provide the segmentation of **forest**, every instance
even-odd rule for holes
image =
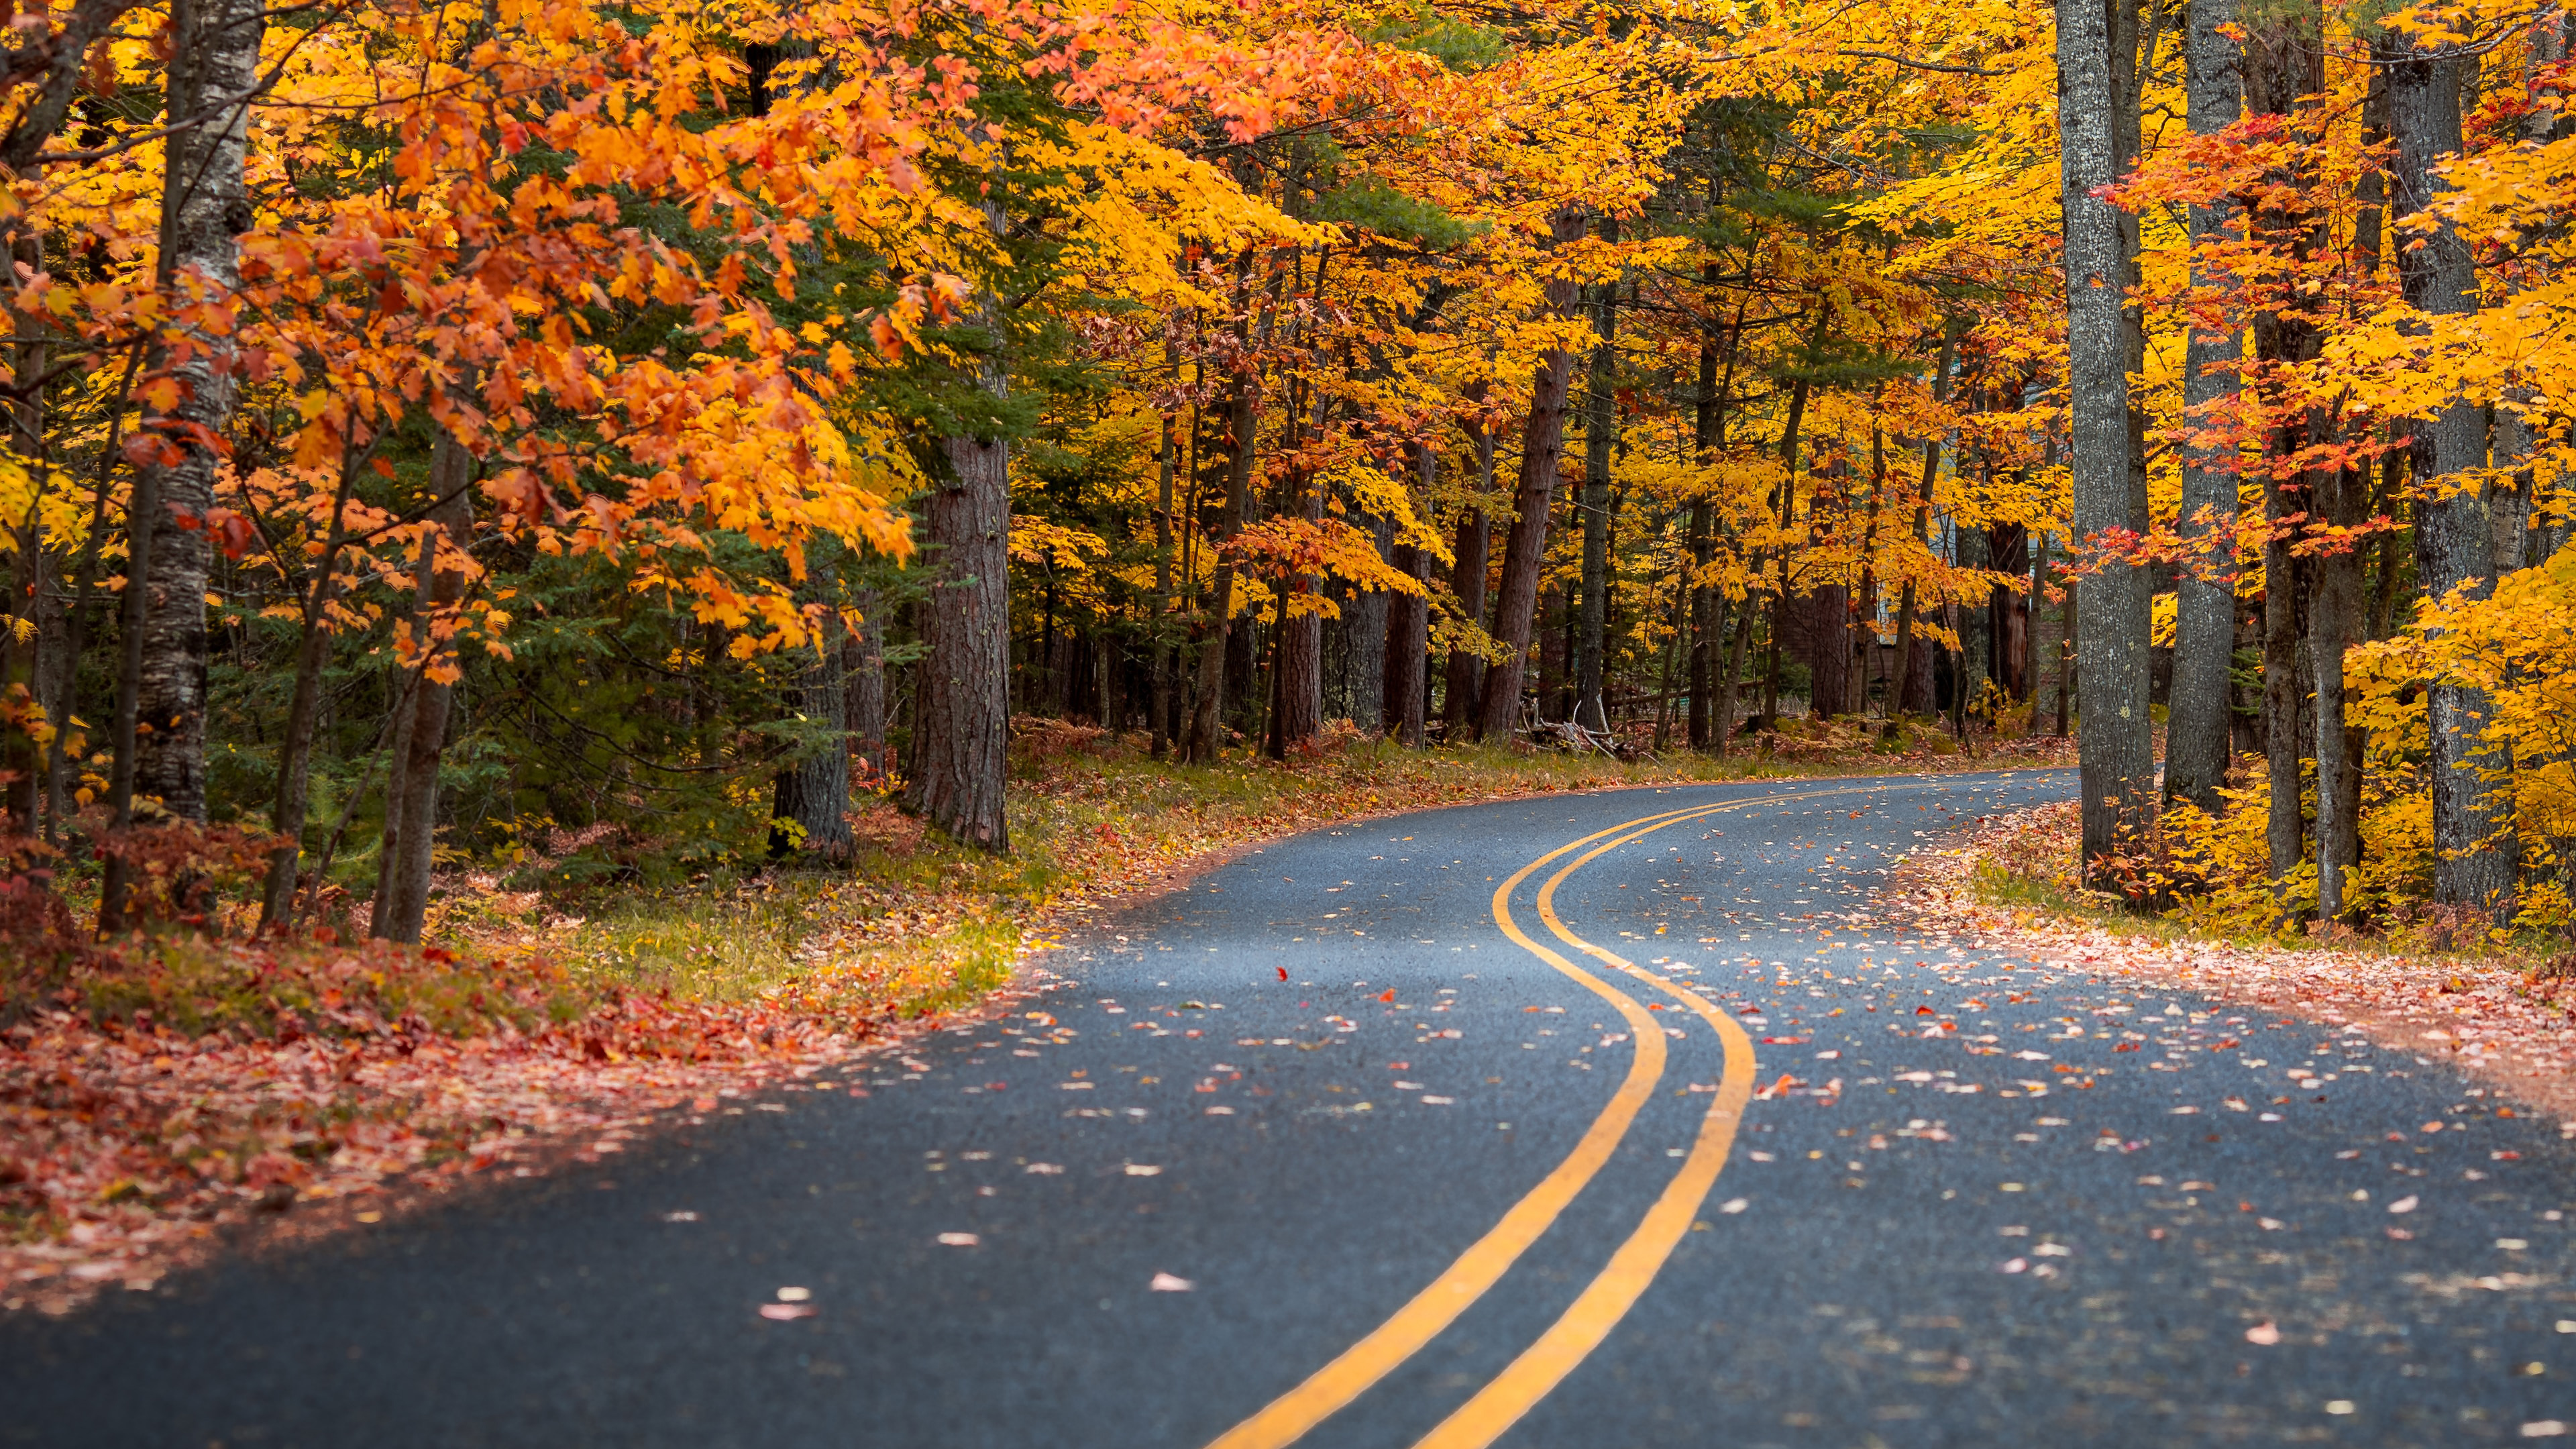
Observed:
[[[2363,930],[2434,918],[2549,938],[2576,927],[2576,593],[2563,381],[2576,374],[2576,138],[2562,13],[2524,0],[2389,7],[2265,0],[1897,4],[1215,0],[1147,9],[1085,1],[58,0],[17,14],[5,69],[9,441],[0,462],[9,616],[0,637],[0,746],[13,918],[103,936],[174,922],[240,935],[333,928],[416,942],[444,871],[538,859],[571,876],[646,881],[850,857],[853,811],[889,800],[965,846],[1010,852],[1013,734],[1050,719],[1115,733],[1174,769],[1311,757],[1340,743],[1762,756],[1793,737],[1875,746],[2071,734],[2081,750],[2084,872],[2096,886],[2237,931]]]

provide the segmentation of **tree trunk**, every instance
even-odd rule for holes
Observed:
[[[1749,593],[1738,607],[1739,612],[1718,683],[1713,713],[1713,737],[1717,752],[1722,758],[1729,747],[1735,727],[1734,720],[1743,670],[1759,610]]]
[[[1907,713],[1930,713],[1933,705],[1928,651],[1920,649],[1917,630],[1918,584],[1910,573],[1901,589],[1897,623],[1896,678],[1891,690],[1890,729]],[[1917,494],[1911,541],[1916,547],[1924,544],[1930,524],[1930,512],[1943,441],[1937,434],[1924,441],[1924,461]],[[1965,318],[1951,318],[1944,328],[1933,387],[1936,402],[1947,403],[1957,343],[1966,330]]]
[[[1382,590],[1367,590],[1343,603],[1346,624],[1349,719],[1363,735],[1376,735],[1386,728],[1392,717],[1387,708],[1386,685],[1390,643],[1389,622],[1399,597]],[[1392,520],[1374,519],[1374,542],[1381,559],[1394,552],[1400,556],[1390,562],[1399,569],[1410,569],[1402,556],[1406,551],[1394,549]]]
[[[1810,672],[1810,716],[1819,721],[1853,713],[1850,700],[1851,651],[1849,639],[1851,600],[1849,587],[1836,582],[1813,591],[1806,599],[1807,653]]]
[[[353,457],[342,469],[333,500],[323,548],[313,573],[300,590],[301,631],[279,757],[271,824],[277,839],[271,850],[259,925],[260,930],[280,929],[291,919],[299,883],[300,848],[306,821],[312,745],[320,703],[322,674],[331,636],[330,612],[338,590],[337,559],[347,539],[346,515],[357,464]],[[440,474],[433,460],[432,479],[435,488]],[[438,444],[448,445],[443,433]]]
[[[1010,850],[1005,801],[1009,712],[1007,547],[1009,528],[1006,443],[1001,439],[960,436],[943,440],[946,468],[929,495],[925,534],[937,574],[930,586],[921,630],[925,648],[911,805],[951,838],[1000,854]],[[998,393],[1002,382],[998,366],[987,366],[986,385]]]
[[[1617,283],[1607,281],[1597,286],[1594,308],[1596,342],[1589,360],[1585,420],[1585,476],[1581,498],[1582,512],[1581,599],[1573,674],[1576,703],[1569,717],[1606,731],[1605,658],[1613,509],[1611,473],[1617,418],[1615,391]],[[1600,231],[1604,241],[1616,241],[1617,222],[1604,218]]]
[[[2305,593],[2305,566],[2291,551],[2292,538],[2279,536],[2266,546],[2262,653],[2265,703],[2266,762],[2270,793],[2266,838],[2270,879],[2280,888],[2303,858],[2305,843],[2302,794],[2303,710],[2305,699],[2298,648],[2303,630],[2300,607]],[[2305,498],[2291,498],[2292,485],[2277,482],[2267,486],[2267,518],[2275,521],[2305,505]]]
[[[921,615],[925,653],[918,686],[911,807],[954,839],[998,854],[1011,850],[1006,812],[1010,695],[1008,449],[1004,438],[961,434],[940,440],[944,463],[926,499],[924,533],[935,571]],[[975,305],[986,348],[979,362],[978,387],[998,399],[1005,390],[1004,339],[995,296],[981,295]],[[997,201],[985,200],[985,223],[997,236],[1007,229]]]
[[[2238,515],[2237,449],[2181,444],[2182,492],[2180,528],[2189,554],[2177,584],[2177,628],[2167,738],[2165,797],[2217,811],[2230,757],[2230,674],[2235,624],[2233,528]],[[2242,113],[2242,54],[2237,36],[2239,0],[2192,0],[2186,51],[2189,125],[2193,135],[2209,136],[2236,122]],[[2232,317],[2224,331],[2189,328],[2183,378],[2186,427],[2208,426],[2238,390],[2239,335]],[[2232,207],[2221,203],[2192,207],[2189,232],[2196,247],[2224,238]],[[2225,280],[2213,263],[2195,255],[2191,264],[2195,289],[2217,290]]]
[[[2511,767],[2482,736],[2492,705],[2483,691],[2437,680],[2428,690],[2436,901],[2501,911],[2513,890],[2517,861],[2506,785],[2484,776]],[[2487,462],[2483,410],[2467,399],[2440,400],[2409,427],[2408,454],[2418,494],[2415,503],[2417,571],[2426,598],[2486,597],[2494,583],[2493,534],[2488,500],[2474,489],[2445,494],[2440,479]],[[2396,152],[2390,167],[2393,215],[2425,212],[2436,197],[2435,164],[2462,147],[2461,91],[2463,58],[2429,39],[2417,47],[2393,39],[2380,42],[2388,75],[2390,129]],[[2453,315],[2475,308],[2477,283],[2467,244],[2445,225],[2398,249],[2401,284],[2407,303],[2430,315]]]
[[[1220,754],[1224,697],[1229,686],[1227,675],[1240,631],[1232,620],[1237,566],[1231,557],[1220,552],[1211,587],[1194,706],[1184,750],[1186,762],[1213,764]],[[1241,371],[1229,385],[1227,489],[1218,527],[1209,543],[1221,551],[1243,525],[1249,506],[1261,383],[1256,372]],[[1232,686],[1239,689],[1250,682],[1247,676]]]
[[[437,777],[449,731],[455,687],[430,666],[432,661],[453,666],[452,649],[426,648],[422,667],[414,672],[404,702],[407,714],[395,740],[396,768],[389,780],[386,838],[378,908],[371,913],[371,935],[400,942],[417,943],[422,935],[434,861]],[[460,558],[471,544],[473,459],[470,452],[443,431],[434,444],[431,479],[440,502],[430,515]],[[466,577],[460,570],[438,568],[434,541],[423,548],[418,594],[427,606],[415,612],[415,628],[427,642],[431,619],[454,609],[464,596]]]
[[[1290,750],[1311,748],[1320,732],[1322,721],[1322,616],[1315,611],[1290,612],[1292,600],[1314,598],[1321,582],[1314,575],[1301,573],[1281,580],[1278,624],[1279,637],[1274,643],[1273,711],[1269,731],[1269,752],[1274,759],[1284,759]],[[1293,475],[1284,511],[1316,524],[1323,516],[1322,491],[1315,480],[1301,469]]]
[[[888,717],[882,603],[876,590],[862,587],[854,591],[853,605],[862,618],[858,627],[849,633],[844,645],[844,669],[847,696],[845,706],[853,778],[860,789],[880,788],[891,768],[886,741]]]
[[[1990,670],[1993,678],[2013,702],[2032,698],[2028,642],[2028,601],[2020,591],[1997,584],[1990,592],[1988,617]],[[2022,524],[1994,524],[1987,527],[1988,568],[1998,573],[2019,576],[2027,574],[2029,567],[2028,531]]]
[[[1426,736],[1429,598],[1425,595],[1398,594],[1388,598],[1382,712],[1386,734],[1411,748],[1423,748]],[[1428,584],[1433,558],[1426,550],[1408,542],[1394,548],[1394,567],[1419,583]],[[1427,501],[1436,487],[1439,462],[1438,451],[1427,444],[1415,445],[1421,498]]]
[[[792,652],[793,678],[783,692],[783,703],[805,719],[821,725],[830,738],[829,747],[793,759],[775,776],[769,853],[775,858],[800,850],[834,860],[847,859],[855,840],[848,818],[851,779],[848,678],[844,668],[844,632],[836,620],[826,622],[819,640]]]
[[[220,433],[230,422],[236,396],[230,337],[194,337],[187,359],[169,370],[180,389],[175,405],[145,422],[167,440],[163,455],[137,466],[129,504],[129,554],[110,790],[111,830],[131,826],[137,793],[157,798],[165,815],[192,822],[204,820],[205,585],[211,559],[206,531],[164,526],[175,511],[200,520],[211,507],[218,456],[202,439]],[[204,123],[176,131],[166,144],[159,280],[220,296],[238,285],[238,235],[254,221],[244,174],[249,97],[256,87],[258,48],[266,10],[257,0],[175,0],[169,28],[173,46],[165,111],[172,122],[213,111]],[[121,853],[110,853],[102,886],[99,930],[113,933],[126,925],[128,869]]]
[[[1508,653],[1488,670],[1481,703],[1479,733],[1487,739],[1509,741],[1516,725],[1546,549],[1547,531],[1562,450],[1564,417],[1571,378],[1571,355],[1562,347],[1548,352],[1535,369],[1515,499],[1515,514],[1506,544],[1494,633]],[[1583,213],[1568,206],[1551,218],[1551,245],[1564,245],[1584,235]],[[1575,283],[1552,276],[1543,289],[1549,310],[1560,313],[1574,302]]]
[[[2094,543],[2111,529],[2146,530],[2146,501],[2132,454],[2132,413],[2126,369],[2123,286],[2128,273],[2121,211],[2095,194],[2123,173],[2114,116],[2120,98],[2113,87],[2110,20],[2099,0],[2061,0],[2057,7],[2059,111],[2076,536]],[[2151,597],[2147,572],[2130,563],[2108,562],[2081,586],[2085,599],[2078,641],[2081,739],[2082,859],[2088,876],[2099,859],[2131,850],[2152,824],[2154,759],[2149,710]]]
[[[244,172],[249,98],[259,85],[258,59],[266,9],[259,0],[182,0],[176,22],[169,112],[175,119],[212,111],[206,123],[179,131],[170,141],[163,233],[169,269],[178,285],[221,297],[238,285],[238,237],[254,220]],[[159,527],[150,560],[139,687],[135,789],[159,800],[169,818],[201,823],[206,819],[205,774],[207,637],[204,605],[213,545],[204,526]],[[180,394],[162,429],[167,459],[140,468],[154,474],[160,524],[182,517],[199,524],[213,507],[219,456],[199,438],[224,433],[237,396],[230,337],[197,336],[188,356],[171,368]]]
[[[2310,646],[2315,692],[2317,919],[2331,923],[2349,916],[2344,872],[2360,863],[2358,808],[2366,731],[2347,726],[2344,653],[2360,637],[2362,625],[2362,559],[2356,547],[2313,560],[2314,586],[2310,607]],[[2349,528],[2368,519],[2370,465],[2364,463],[2322,474],[2317,509],[2326,522]]]

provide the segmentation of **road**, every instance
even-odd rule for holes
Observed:
[[[1386,1446],[2443,1445],[2543,1441],[2576,1419],[2576,1299],[2565,1220],[2576,1144],[2442,1067],[2349,1033],[1966,947],[1872,913],[1889,861],[1959,821],[2066,795],[2070,772],[2030,772],[1603,793],[1427,812],[1284,840],[1074,936],[1046,959],[1069,983],[1012,1013],[662,1132],[616,1158],[470,1194],[312,1248],[239,1258],[68,1318],[0,1323],[0,1441],[105,1445]]]

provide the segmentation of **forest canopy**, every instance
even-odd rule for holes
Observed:
[[[89,893],[104,932],[165,918],[285,930],[346,897],[374,935],[417,941],[436,870],[542,852],[568,869],[656,876],[740,861],[846,858],[860,802],[893,798],[960,842],[1004,852],[1014,721],[1079,720],[1186,765],[1313,752],[1335,739],[1723,753],[1835,728],[1876,740],[2076,733],[2083,753],[2086,871],[2097,884],[2252,930],[2456,913],[2532,932],[2576,930],[2576,556],[2569,552],[2567,377],[2576,376],[2576,145],[2562,15],[2530,4],[1710,4],[1094,4],[1084,0],[352,3],[68,0],[17,17],[5,66],[10,438],[0,461],[0,796],[22,885]]]

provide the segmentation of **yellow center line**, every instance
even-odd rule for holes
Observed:
[[[1504,935],[1609,1001],[1630,1024],[1637,1048],[1625,1080],[1567,1157],[1446,1269],[1385,1322],[1294,1388],[1210,1443],[1207,1449],[1278,1449],[1298,1439],[1398,1367],[1474,1304],[1549,1227],[1605,1164],[1659,1081],[1667,1052],[1662,1028],[1635,1000],[1525,934],[1511,917],[1509,896],[1539,869],[1592,843],[1633,831],[1613,845],[1689,819],[1804,796],[1803,792],[1671,810],[1593,832],[1532,860],[1499,885],[1491,909]],[[1550,890],[1570,872],[1602,852],[1594,850],[1547,882]]]
[[[1551,879],[1536,897],[1536,910],[1553,934],[1577,950],[1682,1000],[1716,1031],[1724,1048],[1724,1076],[1684,1165],[1610,1261],[1552,1326],[1493,1380],[1416,1444],[1414,1449],[1486,1449],[1570,1374],[1608,1335],[1650,1285],[1690,1225],[1727,1160],[1756,1076],[1754,1043],[1740,1025],[1702,997],[1572,933],[1557,915],[1553,902],[1555,887],[1581,864],[1652,831],[1640,831],[1634,836],[1600,845]],[[1878,792],[1878,788],[1801,794],[1805,798]]]

